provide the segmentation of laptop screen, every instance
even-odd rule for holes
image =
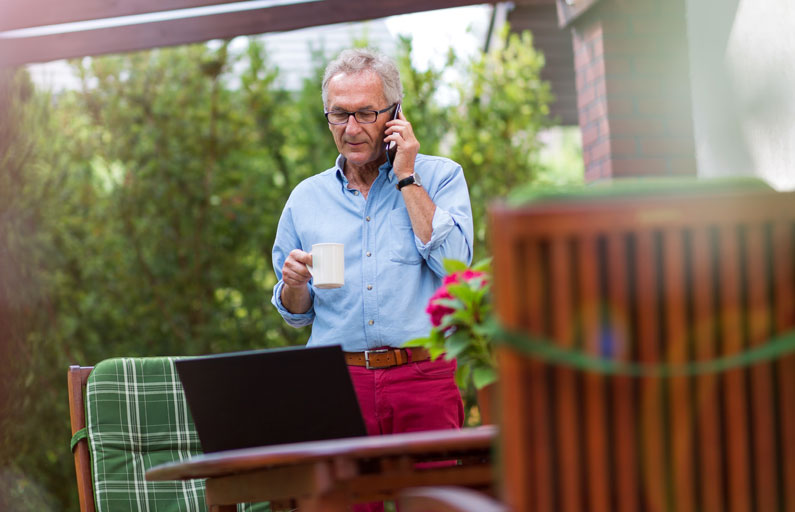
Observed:
[[[204,452],[210,452],[278,444],[361,436],[367,434],[341,347],[337,346],[320,347],[296,347],[232,353],[181,359],[175,363]]]

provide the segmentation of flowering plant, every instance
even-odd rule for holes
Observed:
[[[444,260],[444,266],[448,274],[444,279],[442,285],[429,300],[426,311],[431,317],[432,328],[428,337],[413,339],[404,346],[420,346],[428,348],[433,360],[444,354],[446,359],[457,359],[456,381],[462,389],[471,380],[478,390],[496,380],[496,364],[491,343],[496,325],[492,315],[490,260],[483,261],[469,268],[462,262],[454,260]]]

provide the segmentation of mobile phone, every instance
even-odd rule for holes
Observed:
[[[391,120],[394,120],[398,118],[399,111],[400,113],[401,111],[401,103],[398,102],[394,111],[393,116]],[[390,141],[389,143],[385,143],[385,151],[389,152],[390,150],[394,149],[394,148],[396,144],[394,141]]]

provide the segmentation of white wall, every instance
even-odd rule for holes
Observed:
[[[791,0],[687,0],[688,32],[690,41],[693,108],[699,175],[706,177],[729,175],[758,175],[780,190],[795,190],[795,2]]]

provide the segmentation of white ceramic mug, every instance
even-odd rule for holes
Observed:
[[[342,287],[344,284],[344,244],[340,243],[320,243],[312,245],[312,257],[313,265],[307,265],[307,268],[313,277],[313,286],[320,289],[329,289]]]

